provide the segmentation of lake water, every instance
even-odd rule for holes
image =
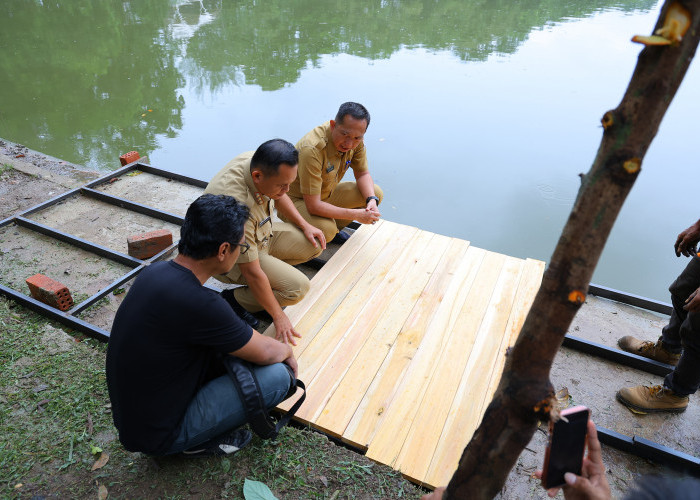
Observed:
[[[620,102],[642,46],[629,42],[634,34],[650,34],[662,3],[654,1],[474,0],[387,0],[348,2],[333,0],[208,1],[194,2],[168,0],[75,2],[64,0],[3,0],[3,28],[0,32],[0,137],[88,167],[105,170],[118,168],[118,155],[134,149],[150,157],[152,165],[208,180],[232,157],[276,136],[295,142],[307,131],[333,116],[340,102],[353,99],[366,105],[373,116],[366,138],[371,173],[387,194],[381,212],[389,220],[464,239],[479,247],[516,256],[549,260],[579,186],[578,173],[589,170],[601,138],[600,117]],[[596,283],[668,302],[667,287],[685,264],[672,253],[676,235],[699,218],[695,189],[700,158],[695,122],[700,113],[698,62],[690,69],[643,163],[643,170],[620,215],[594,277]]]

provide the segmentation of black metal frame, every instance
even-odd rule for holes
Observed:
[[[35,311],[89,336],[105,342],[109,339],[109,332],[77,317],[81,313],[101,299],[134,278],[149,264],[166,256],[177,246],[176,242],[149,259],[141,260],[44,225],[26,217],[31,214],[45,209],[75,196],[82,195],[138,213],[181,226],[184,221],[183,217],[99,191],[95,188],[132,171],[137,170],[205,189],[207,182],[156,168],[142,162],[136,161],[80,187],[70,190],[47,201],[34,206],[0,222],[0,228],[14,224],[92,253],[131,268],[129,272],[123,275],[87,299],[75,305],[69,311],[61,311],[13,289],[0,284],[0,293]]]

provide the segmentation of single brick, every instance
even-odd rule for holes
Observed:
[[[129,152],[124,154],[119,157],[121,165],[124,166],[137,160],[140,159],[140,154],[136,151],[131,151]]]
[[[69,289],[61,283],[41,274],[37,274],[25,280],[29,287],[31,295],[37,300],[63,311],[70,309],[73,305],[73,300]]]
[[[171,245],[173,241],[172,232],[162,229],[134,235],[127,237],[128,250],[128,254],[133,257],[143,260],[150,258]]]

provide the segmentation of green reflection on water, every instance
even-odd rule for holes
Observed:
[[[605,9],[629,11],[653,8],[654,0],[605,1],[511,0],[427,0],[354,2],[310,0],[173,2],[168,0],[137,1],[105,0],[95,2],[4,0],[2,9],[4,21],[0,36],[0,136],[70,161],[104,169],[115,166],[117,156],[130,149],[153,151],[158,148],[158,136],[176,137],[182,126],[182,113],[186,104],[178,90],[190,84],[198,94],[212,94],[229,84],[259,85],[264,90],[273,91],[295,83],[304,69],[316,66],[325,54],[345,53],[371,59],[386,59],[402,47],[421,47],[430,51],[449,50],[464,60],[484,60],[493,53],[512,54],[531,32],[552,24],[583,17]]]

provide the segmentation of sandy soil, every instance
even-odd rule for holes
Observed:
[[[567,388],[573,404],[584,404],[592,409],[593,419],[601,426],[629,435],[638,435],[696,456],[700,455],[700,438],[694,426],[700,417],[700,402],[697,395],[691,397],[689,409],[681,415],[634,415],[615,400],[615,391],[624,386],[660,383],[661,378],[562,348],[554,363],[550,377],[556,389]],[[93,294],[125,272],[124,266],[55,242],[14,225],[0,227],[0,282],[28,293],[23,279],[36,272],[42,272],[63,281],[80,296]],[[82,171],[74,166],[28,150],[18,145],[0,141],[0,165],[11,165],[0,169],[0,220],[88,181],[99,174]],[[136,232],[164,228],[172,230],[175,239],[179,234],[177,226],[77,196],[31,216],[35,220],[125,254],[125,237]],[[629,334],[654,341],[667,320],[664,316],[599,298],[589,297],[569,329],[573,335],[614,347],[618,337]],[[184,209],[202,190],[141,174],[110,183],[99,189],[141,203],[152,204],[172,213],[184,216]],[[500,498],[547,498],[532,475],[542,464],[547,432],[540,430],[535,435],[511,473]],[[604,446],[603,457],[607,466],[614,495],[621,497],[638,474],[669,473],[668,469]],[[108,330],[124,293],[108,296],[82,316],[85,320]],[[168,183],[167,189],[153,188],[159,183]]]

